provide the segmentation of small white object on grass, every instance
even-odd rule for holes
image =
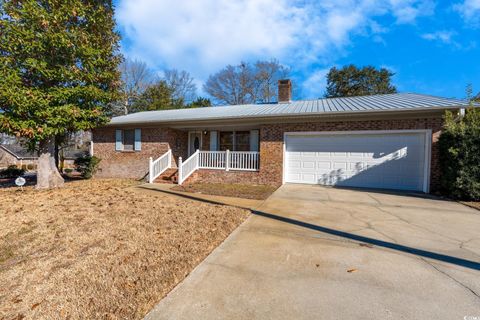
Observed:
[[[15,181],[15,184],[20,187],[21,187],[22,191],[23,190],[23,186],[24,186],[26,182],[25,178],[21,177],[17,177]]]

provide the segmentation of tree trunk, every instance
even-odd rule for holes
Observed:
[[[54,137],[40,141],[39,148],[39,154],[37,170],[37,180],[36,189],[46,189],[53,188],[62,187],[64,183],[64,180],[60,174],[56,166],[55,159],[55,142]]]

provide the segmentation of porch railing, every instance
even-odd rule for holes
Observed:
[[[246,171],[259,171],[259,152],[249,151],[236,151],[232,152],[228,150],[226,151],[202,151],[198,150],[184,162],[179,158],[178,184],[182,184],[196,169],[209,169]]]
[[[200,155],[199,160],[199,166],[200,168],[209,169],[225,169],[226,163],[226,152],[222,151],[200,151],[199,154]]]
[[[154,161],[152,157],[150,157],[149,162],[149,183],[153,183],[154,180],[169,168],[171,168],[172,164],[172,152],[170,148],[168,151],[157,159],[155,160]]]
[[[227,157],[229,160],[227,164],[228,166],[226,169],[227,171],[231,169],[232,170],[255,171],[259,170],[259,152],[255,152],[251,151],[252,152],[240,151],[242,152],[237,151],[229,152],[227,149]]]
[[[191,174],[199,168],[199,150],[198,150],[193,154],[184,162],[183,161],[181,157],[179,158],[178,171],[178,184],[182,184]]]

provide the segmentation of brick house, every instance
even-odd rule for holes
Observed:
[[[93,131],[93,153],[102,159],[97,177],[111,177],[146,178],[150,183],[173,179],[179,184],[195,181],[279,185],[286,183],[300,183],[372,188],[395,189],[429,192],[438,188],[440,174],[438,160],[437,142],[443,123],[442,116],[447,109],[457,113],[469,105],[464,101],[408,93],[358,97],[323,99],[303,101],[291,101],[291,82],[283,79],[279,84],[279,102],[270,104],[233,106],[142,112],[113,118],[109,124]]]

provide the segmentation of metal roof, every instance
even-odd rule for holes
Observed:
[[[167,110],[141,112],[112,118],[110,125],[115,125],[145,123],[161,123],[216,120],[228,120],[250,118],[261,118],[278,117],[291,118],[300,116],[351,113],[382,112],[391,111],[422,111],[434,109],[445,109],[470,106],[468,101],[409,93],[379,95],[337,98],[329,98],[313,100],[292,101],[288,103],[254,104],[200,108]]]

